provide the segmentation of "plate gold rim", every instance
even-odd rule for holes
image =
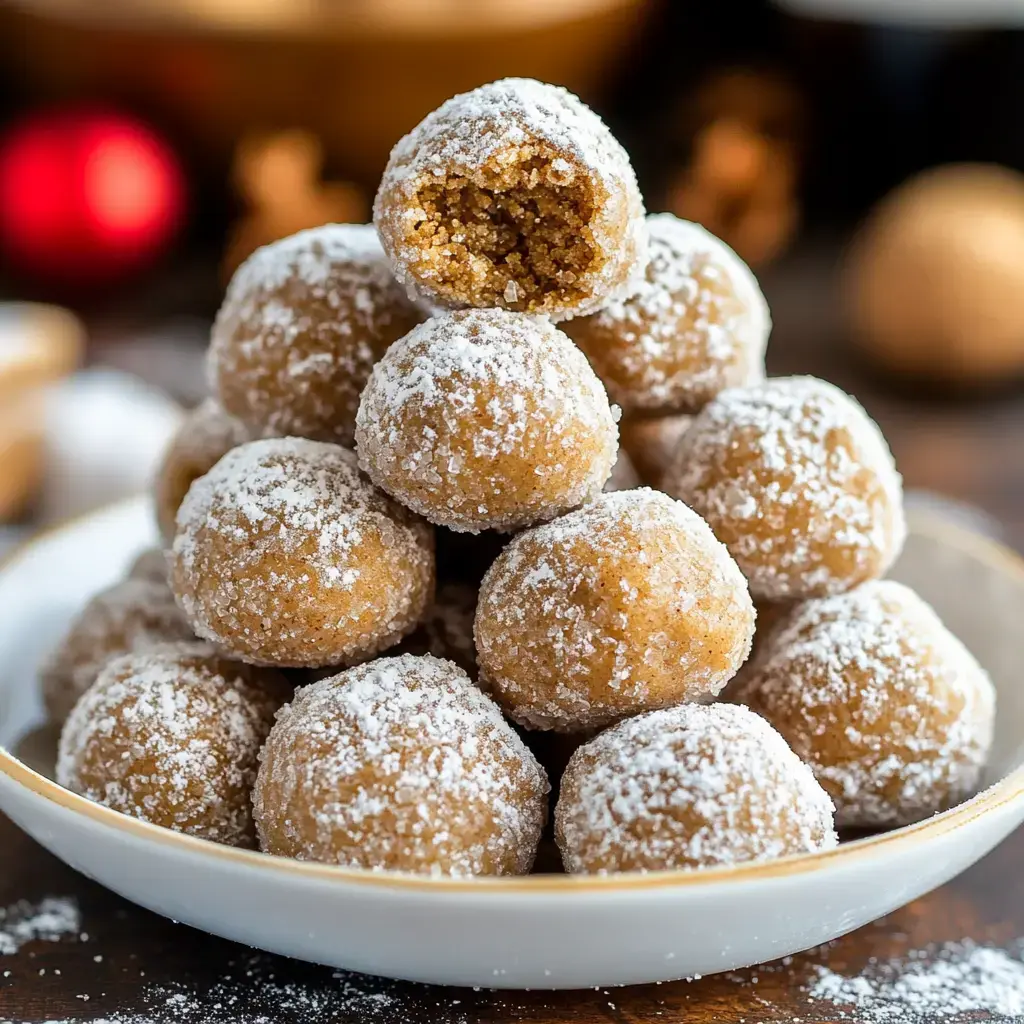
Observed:
[[[1006,806],[1024,803],[1024,764],[965,803],[915,824],[843,844],[831,850],[724,867],[645,873],[634,872],[603,876],[541,874],[521,877],[456,879],[388,873],[289,859],[220,845],[137,820],[74,794],[29,768],[0,745],[0,776],[72,814],[80,815],[117,832],[177,849],[183,853],[231,861],[244,868],[388,890],[411,890],[425,893],[468,892],[495,894],[613,892],[689,887],[759,881],[804,874],[891,851],[894,844],[901,846],[923,842],[955,831]],[[1008,573],[1024,582],[1024,559],[1005,545],[931,512],[915,509],[911,514],[914,532],[926,534],[979,559],[1001,573]],[[139,496],[107,506],[36,534],[0,559],[0,576],[46,541],[141,500]]]

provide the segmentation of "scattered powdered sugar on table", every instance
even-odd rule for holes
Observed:
[[[0,908],[0,956],[16,954],[24,944],[34,941],[56,942],[65,937],[79,934],[81,921],[78,905],[72,898],[51,897],[34,904],[27,901],[21,901],[5,908]]]
[[[820,965],[808,990],[809,998],[836,1006],[838,1018],[865,1024],[912,1024],[916,1022],[976,1020],[978,1014],[988,1014],[1000,1020],[1024,1020],[1024,968],[1019,949],[1013,952],[979,945],[968,940],[944,945],[934,952],[918,950],[907,957],[873,964],[861,976],[847,977]]]

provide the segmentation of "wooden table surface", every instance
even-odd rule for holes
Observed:
[[[0,1022],[89,1021],[108,1018],[127,1024],[185,1022],[192,1024],[320,1024],[428,1024],[469,1024],[476,1021],[744,1022],[858,1020],[857,1012],[810,1000],[807,989],[818,965],[854,974],[870,962],[965,939],[1005,946],[1024,936],[1024,831],[1018,832],[985,860],[947,886],[905,908],[822,949],[779,963],[700,980],[631,989],[567,993],[494,993],[430,988],[346,975],[254,952],[151,915],[91,884],[57,862],[0,816],[0,908],[50,897],[71,897],[80,908],[82,937],[26,944],[19,952],[0,957]],[[1024,395],[1020,392],[970,401],[913,400],[880,389],[844,353],[832,312],[829,262],[819,255],[793,261],[766,280],[776,323],[770,358],[771,372],[817,373],[855,392],[886,431],[909,487],[941,492],[984,509],[1000,524],[1009,543],[1024,549]]]

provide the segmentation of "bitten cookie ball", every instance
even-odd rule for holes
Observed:
[[[607,481],[617,453],[617,428],[604,388],[574,344],[548,321],[499,310],[466,310],[428,320],[391,348],[374,370],[360,403],[355,436],[361,464],[373,481],[403,504],[436,524],[472,534],[488,528],[507,530],[550,519],[595,497]]]
[[[836,802],[838,824],[844,827],[894,827],[913,822],[961,802],[975,792],[992,743],[995,691],[987,674],[926,603],[910,589],[891,580],[867,583],[846,594],[802,603],[769,639],[767,648],[740,696],[778,729]]]
[[[812,774],[768,723],[742,706],[717,704],[708,706],[687,705],[651,712],[621,723],[577,749],[564,773],[555,818],[555,835],[568,873],[600,873],[712,867],[824,850],[836,846],[832,802]]]
[[[186,416],[166,451],[157,472],[154,485],[154,497],[157,519],[162,538],[168,543],[172,541],[176,531],[175,520],[178,509],[192,483],[205,474],[230,450],[252,439],[251,431],[236,418],[225,413],[215,401],[207,400]]]
[[[177,515],[177,534],[171,553],[171,584],[178,602],[198,634],[246,662],[297,667],[333,665],[366,657],[397,642],[415,627],[434,594],[434,550],[432,529],[375,488],[358,470],[354,453],[338,446],[294,438],[259,440],[234,449],[191,488]]]
[[[164,645],[112,660],[77,704],[62,731],[57,766],[57,780],[64,787],[115,810],[170,829],[231,846],[256,846],[250,794],[257,774],[259,751],[273,724],[274,714],[287,695],[285,680],[270,670],[261,670],[219,657],[207,644]]]
[[[546,812],[547,780],[539,765],[491,700],[455,665],[429,656],[383,658],[305,687],[281,713],[264,750],[253,803],[262,850],[271,854],[376,870],[387,869],[443,876],[525,875],[533,864]]]
[[[589,313],[634,290],[647,262],[647,232],[642,201],[627,155],[598,116],[564,88],[511,77],[450,98],[394,147],[374,204],[374,221],[398,279],[414,292],[444,307],[499,307],[561,319]]]
[[[666,213],[648,216],[651,258],[638,292],[613,301],[593,315],[568,322],[564,329],[583,350],[614,400],[627,412],[640,411],[648,414],[695,413],[723,389],[758,382],[764,378],[764,353],[771,325],[767,304],[751,271],[728,246],[699,226]]]
[[[39,671],[42,695],[50,720],[57,725],[63,723],[82,694],[91,686],[106,663],[115,657],[134,652],[140,652],[162,643],[195,640],[193,629],[179,609],[167,584],[165,579],[129,578],[95,595],[74,619],[68,631]]]
[[[372,367],[389,345],[425,318],[394,280],[372,225],[331,224],[301,232],[259,249],[235,273],[213,327],[209,357],[210,384],[224,409],[245,423],[255,436],[290,435],[351,445],[358,400]]]
[[[739,564],[756,599],[783,601],[836,593],[885,574],[901,550],[905,535],[901,481],[882,433],[857,402],[833,385],[811,377],[776,378],[754,387],[725,390],[703,410],[683,436],[664,486],[702,515]]]
[[[645,488],[606,494],[582,509],[517,536],[498,558],[483,580],[474,627],[482,680],[514,720],[529,728],[575,731],[598,727],[639,711],[713,697],[748,656],[754,629],[754,611],[744,578],[724,547],[695,512],[664,494]]]

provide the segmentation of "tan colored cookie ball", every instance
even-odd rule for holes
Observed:
[[[298,233],[260,249],[243,264],[232,279],[212,331],[208,367],[215,394],[224,408],[260,436],[271,432],[351,445],[359,398],[373,365],[390,345],[424,318],[393,278],[372,225],[331,224]]]
[[[454,664],[428,656],[405,655],[373,661],[302,689],[280,715],[265,748],[253,803],[262,850],[271,854],[374,870],[386,869],[445,876],[522,875],[532,867],[546,813],[547,780],[539,765],[490,699]]]
[[[743,691],[743,699],[778,729],[836,802],[838,824],[843,827],[891,827],[911,823],[961,802],[975,791],[992,742],[995,692],[986,672],[941,622],[933,610],[910,589],[890,580],[867,583],[846,594],[804,602],[772,637],[758,670]]]
[[[603,873],[713,867],[821,851],[836,846],[832,802],[811,773],[767,722],[744,707],[727,704],[683,705],[638,716],[607,730],[577,750],[565,771],[555,815],[555,833],[567,873]]]
[[[127,578],[136,579],[143,579],[148,581],[167,585],[167,556],[163,549],[158,547],[146,549],[140,553],[132,563],[127,574]]]
[[[1024,375],[1024,309],[1018,299],[1024,286],[1024,175],[1003,166],[962,164],[936,168],[916,176],[887,196],[869,215],[846,256],[842,280],[846,312],[853,340],[864,354],[881,368],[908,378],[922,378],[959,387],[996,383]]]
[[[391,348],[375,368],[360,403],[355,436],[361,465],[378,486],[430,521],[456,531],[507,530],[550,519],[595,497],[608,479],[617,451],[617,426],[604,389],[579,350],[548,321],[499,310],[467,310],[428,320]]]
[[[656,489],[661,489],[667,472],[673,465],[682,436],[692,423],[693,417],[681,414],[654,418],[635,416],[624,416],[619,426],[621,446],[628,454],[642,482]]]
[[[192,628],[177,606],[166,580],[129,578],[95,595],[74,619],[64,637],[40,669],[41,692],[50,720],[57,725],[63,723],[80,697],[92,684],[106,663],[115,657],[144,650],[166,642],[196,640]]]
[[[245,662],[297,667],[332,665],[365,657],[394,644],[415,627],[434,594],[434,554],[432,529],[378,490],[359,472],[353,451],[299,438],[259,440],[234,449],[191,488],[177,515],[178,532],[171,553],[171,584],[179,603],[198,634]]]
[[[714,697],[749,654],[755,611],[739,568],[698,515],[666,495],[645,488],[606,494],[576,512],[516,536],[484,577],[474,626],[482,680],[514,720],[530,728],[575,731],[597,727],[644,710]]]
[[[755,387],[729,389],[710,402],[683,436],[665,489],[694,508],[724,542],[750,582],[751,593],[758,600],[781,601],[840,592],[885,573],[900,552],[905,534],[901,481],[887,445],[876,425],[853,399],[827,382],[808,377],[775,378]]]
[[[222,658],[206,644],[165,645],[112,660],[76,705],[62,731],[57,766],[57,780],[62,786],[123,813],[169,829],[224,844],[250,847],[256,845],[251,800],[260,750],[287,691],[284,680],[268,670],[261,670]]]
[[[398,279],[412,291],[443,307],[499,307],[561,319],[594,312],[608,302],[633,292],[647,262],[647,232],[642,201],[627,154],[596,115],[567,90],[526,79],[504,79],[449,99],[395,145],[375,199],[374,221]]]
[[[639,289],[608,304],[597,313],[568,322],[564,329],[583,350],[612,397],[624,410],[656,415],[697,412],[724,388],[755,383],[764,378],[764,353],[771,325],[767,304],[751,271],[727,245],[699,226],[666,213],[648,216],[651,258]]]
[[[466,584],[449,582],[439,586],[434,600],[416,629],[393,652],[426,655],[453,662],[473,679],[477,673],[476,651],[473,630],[474,619],[478,598],[478,588]]]
[[[154,481],[154,497],[157,519],[162,538],[169,544],[174,539],[176,514],[191,484],[206,473],[230,450],[252,439],[250,430],[236,418],[225,413],[215,401],[207,400],[186,416],[163,456]]]

